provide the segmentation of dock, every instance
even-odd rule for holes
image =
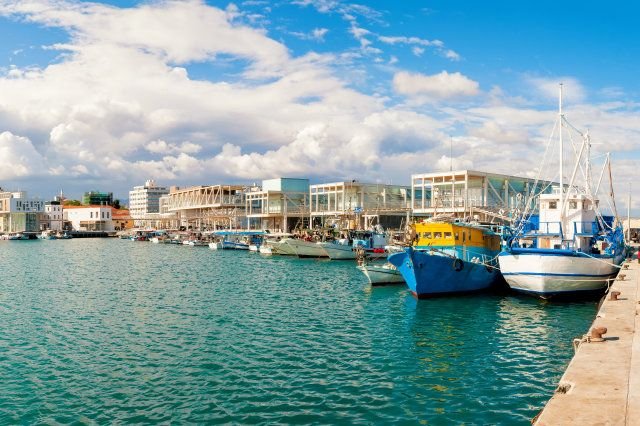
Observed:
[[[640,266],[636,256],[630,261],[626,261],[603,301],[592,325],[583,337],[574,340],[574,346],[577,350],[560,381],[552,397],[538,416],[531,423],[538,426],[573,425],[640,425]],[[598,338],[603,326],[607,330]]]

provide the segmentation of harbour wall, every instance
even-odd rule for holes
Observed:
[[[603,300],[595,319],[587,334],[574,340],[575,354],[560,381],[552,397],[537,417],[531,421],[536,426],[575,425],[640,425],[640,267],[637,256],[625,262],[610,290]]]

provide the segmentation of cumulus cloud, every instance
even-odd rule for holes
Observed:
[[[398,56],[384,55],[389,59],[375,68],[383,75],[374,89],[352,84],[365,79],[369,70],[350,68],[352,56],[379,52],[372,43],[426,49],[454,60],[460,58],[440,41],[405,37],[380,37],[357,23],[355,17],[376,18],[374,12],[327,0],[297,2],[328,14],[338,13],[359,43],[358,51],[293,55],[283,43],[275,40],[263,29],[251,28],[242,7],[215,8],[200,1],[152,1],[128,8],[60,0],[32,0],[28,2],[0,2],[0,15],[66,31],[68,41],[47,47],[59,55],[49,64],[24,67],[11,65],[0,72],[0,156],[15,167],[2,169],[0,178],[14,181],[43,176],[41,186],[54,180],[64,187],[96,182],[123,192],[151,177],[168,185],[212,184],[284,176],[303,176],[318,180],[354,178],[407,184],[410,174],[449,168],[449,139],[453,135],[453,166],[516,174],[532,174],[553,122],[557,103],[549,100],[558,89],[553,79],[521,77],[534,96],[523,97],[496,86],[484,95],[478,82],[457,72],[422,74],[399,68]],[[630,162],[637,150],[631,142],[640,138],[639,104],[617,101],[623,94],[608,90],[610,102],[593,105],[584,103],[587,93],[584,89],[566,112],[580,128],[591,128],[595,152],[607,148],[623,153]],[[194,77],[194,62],[216,69],[207,79]],[[582,86],[576,78],[564,77],[567,95]],[[309,28],[306,37],[320,39],[328,33],[322,28]],[[391,88],[402,100],[389,97]],[[452,99],[464,99],[465,103],[447,103]],[[496,151],[502,155],[496,164]]]
[[[393,86],[395,91],[400,94],[411,97],[422,96],[426,99],[440,100],[461,97],[475,96],[479,94],[479,84],[458,72],[449,74],[446,70],[434,75],[427,75],[402,71],[395,74],[393,80]]]
[[[4,166],[0,168],[0,179],[10,179],[28,176],[43,174],[44,160],[41,155],[37,152],[30,140],[27,138],[15,135],[7,131],[0,133],[0,158],[2,158]]]
[[[184,142],[180,144],[176,144],[168,143],[163,140],[156,140],[148,143],[145,148],[148,152],[156,154],[182,153],[189,154],[195,154],[201,151],[201,146],[190,142]]]

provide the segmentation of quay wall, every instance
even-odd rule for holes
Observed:
[[[640,265],[636,257],[629,261],[625,262],[610,290],[603,300],[592,326],[583,337],[574,340],[574,345],[577,349],[553,395],[539,415],[531,422],[538,426],[573,425],[640,425]],[[607,331],[602,336],[604,340],[598,341],[594,328],[606,327]],[[616,300],[612,296],[615,292],[620,292]]]

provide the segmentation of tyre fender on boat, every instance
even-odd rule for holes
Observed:
[[[457,271],[461,271],[464,267],[463,261],[461,259],[457,258],[455,260],[454,258],[452,265],[454,270]]]

